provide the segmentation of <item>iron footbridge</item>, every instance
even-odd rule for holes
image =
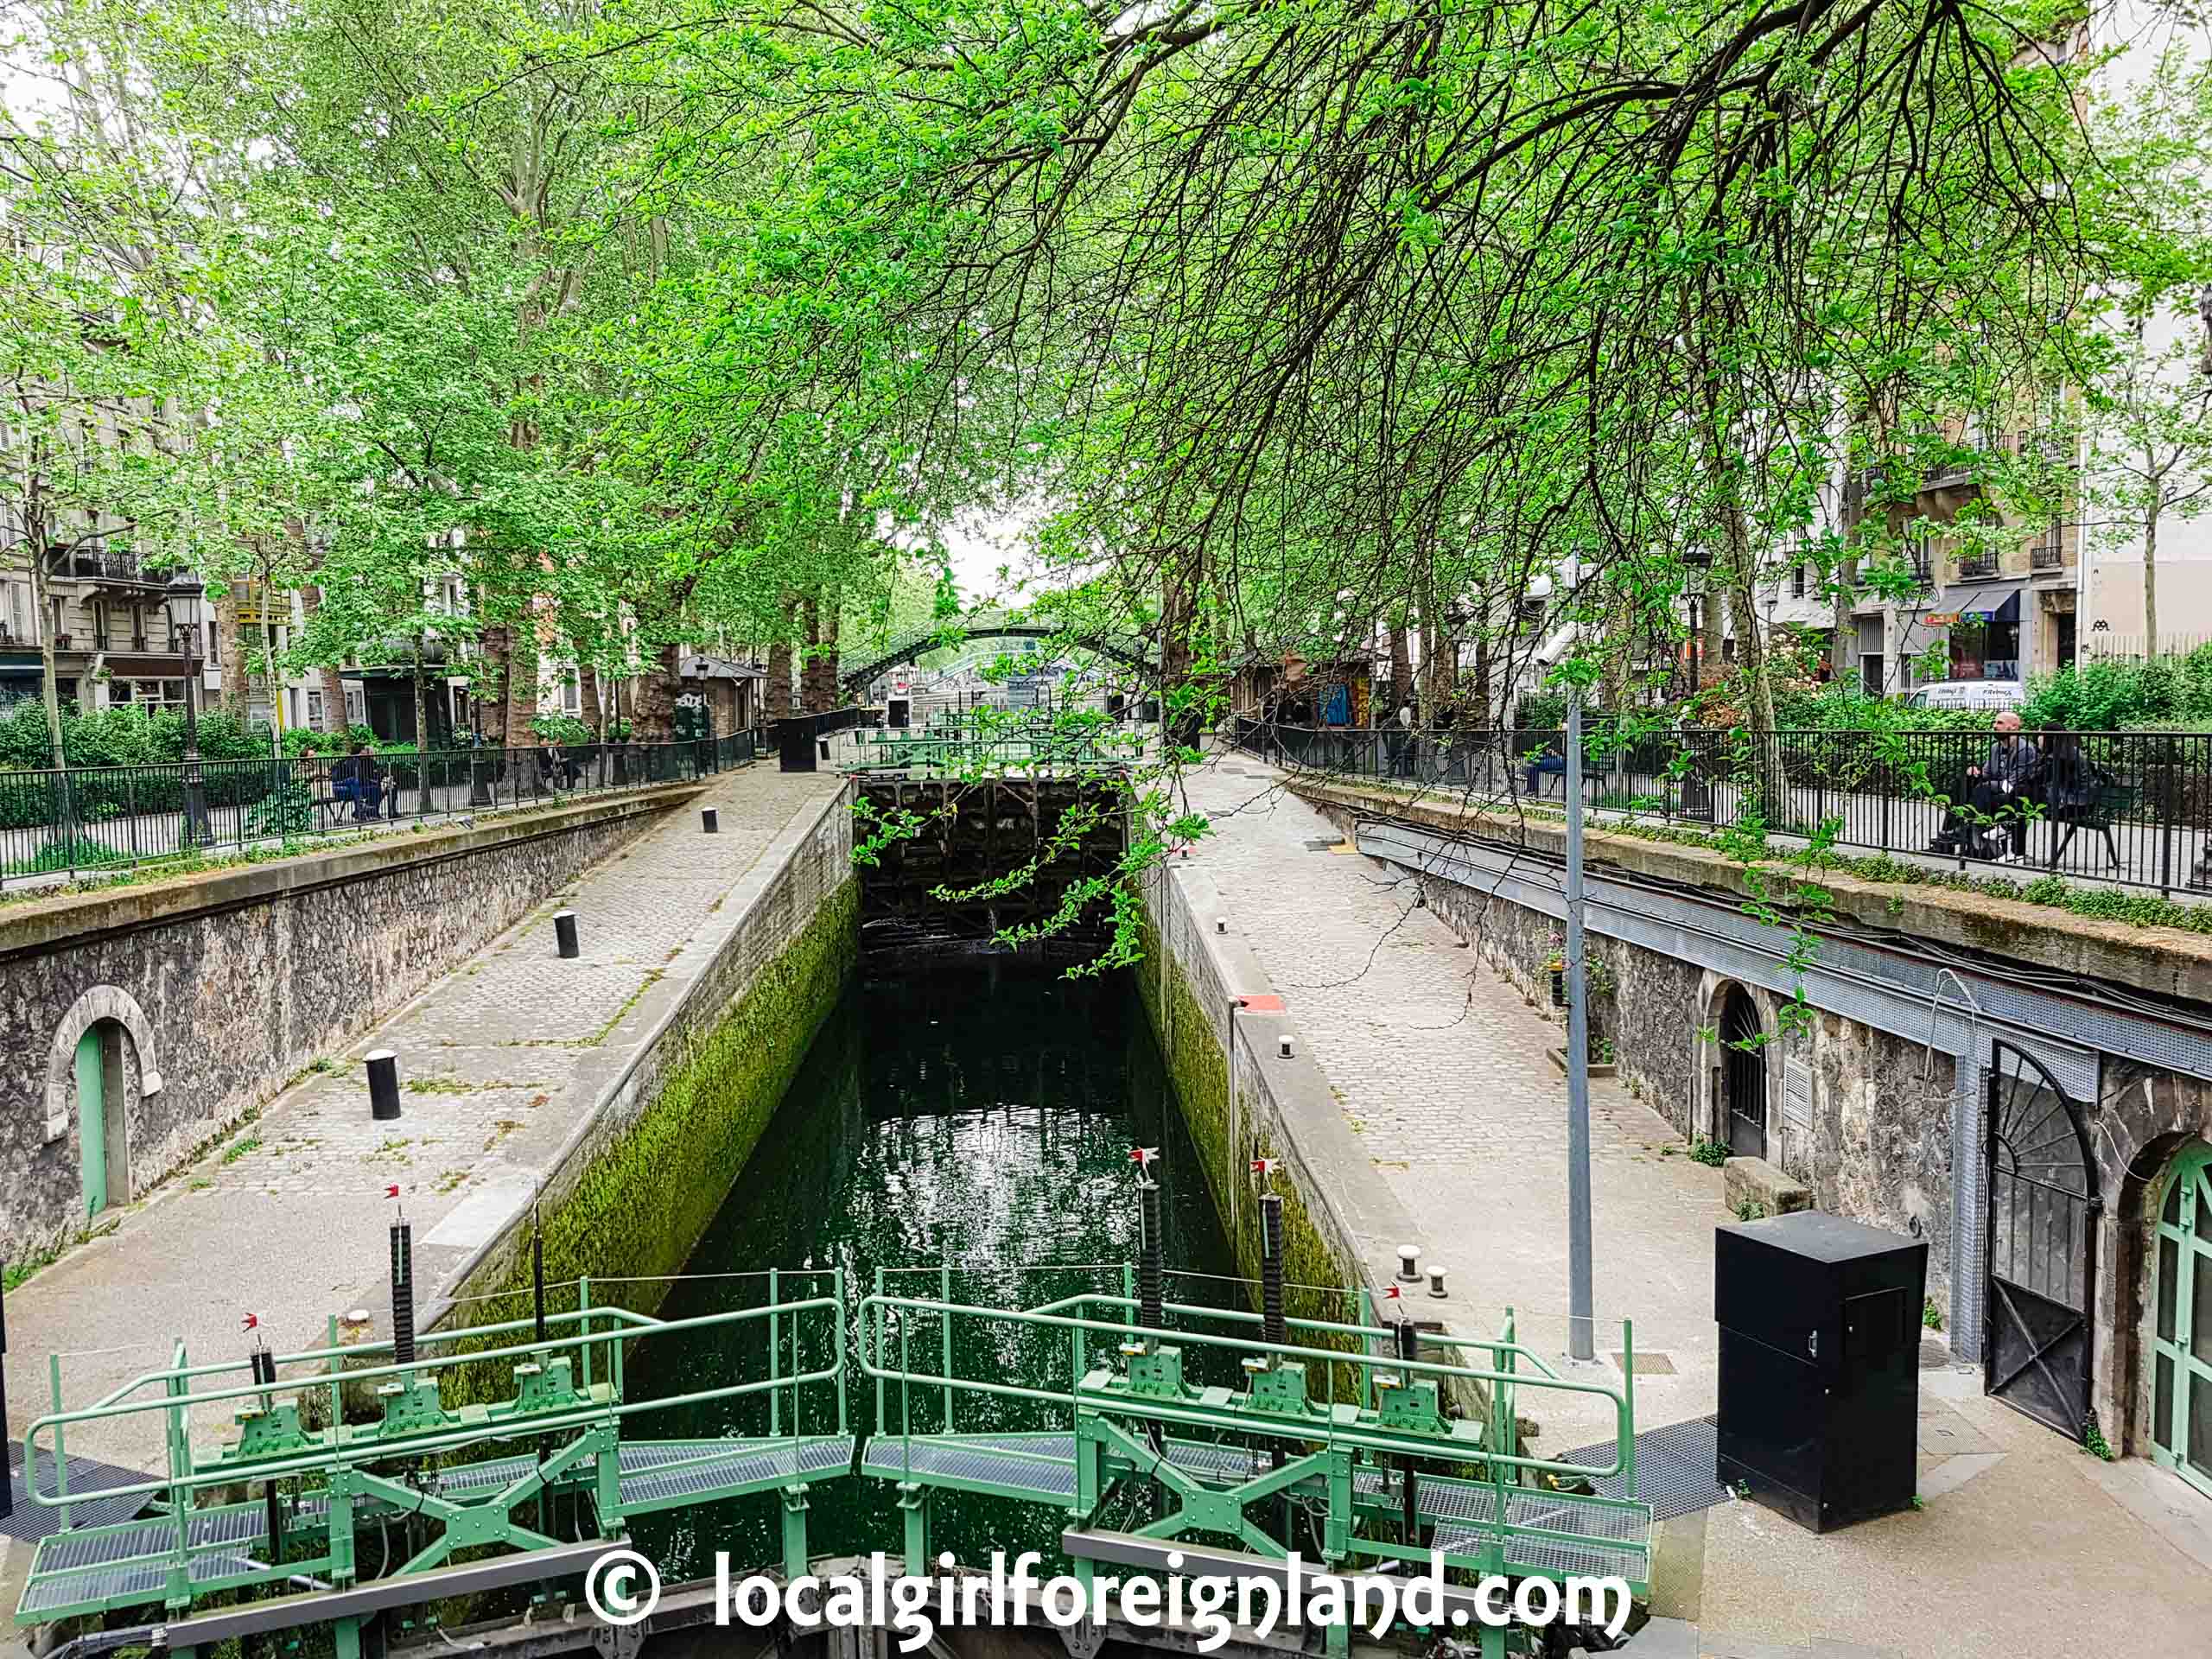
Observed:
[[[932,1509],[940,1503],[1041,1504],[1061,1517],[1060,1547],[1086,1586],[1101,1568],[1168,1573],[1173,1550],[1235,1574],[1277,1575],[1294,1555],[1324,1573],[1424,1570],[1437,1551],[1451,1580],[1618,1577],[1640,1597],[1649,1576],[1650,1510],[1634,1493],[1633,1408],[1619,1389],[1557,1376],[1506,1322],[1495,1337],[1459,1336],[1381,1319],[1355,1294],[1339,1319],[1284,1317],[1279,1277],[1264,1298],[1268,1312],[1166,1300],[1156,1262],[1121,1269],[1092,1288],[1019,1307],[955,1300],[948,1268],[918,1296],[886,1287],[855,1296],[838,1269],[767,1274],[765,1301],[728,1312],[672,1319],[594,1300],[584,1281],[569,1308],[474,1325],[416,1336],[396,1293],[393,1341],[342,1343],[334,1321],[319,1348],[194,1363],[179,1343],[167,1364],[80,1407],[55,1405],[25,1433],[26,1486],[63,1524],[38,1543],[15,1616],[18,1626],[77,1630],[84,1654],[129,1642],[179,1656],[254,1630],[327,1629],[337,1659],[382,1651],[393,1618],[448,1596],[571,1581],[639,1516],[774,1494],[786,1579],[809,1572],[808,1491],[825,1482],[859,1478],[895,1489],[901,1535],[883,1542],[913,1575],[933,1572]],[[96,1495],[139,1502],[134,1519],[72,1525],[68,1443],[133,1432],[163,1446],[162,1472]],[[1618,1426],[1609,1459],[1577,1462],[1535,1456],[1517,1437],[1529,1401],[1558,1392],[1605,1397]],[[626,1358],[642,1341],[686,1354],[690,1389],[632,1398]],[[1482,1629],[1484,1655],[1529,1650],[1525,1632]],[[868,1432],[854,1430],[849,1382],[874,1391]],[[1320,1632],[1329,1652],[1348,1651],[1349,1625]]]

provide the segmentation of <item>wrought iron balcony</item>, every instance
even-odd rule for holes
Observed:
[[[2035,546],[2031,550],[2031,568],[2037,572],[2062,569],[2064,563],[2063,547],[2044,542]]]
[[[79,580],[124,586],[162,588],[167,586],[167,577],[149,575],[143,570],[137,554],[94,549],[79,549],[69,554],[63,575]]]
[[[1957,561],[1958,578],[1963,582],[1992,578],[1999,574],[1999,561],[1994,553],[1961,556]]]

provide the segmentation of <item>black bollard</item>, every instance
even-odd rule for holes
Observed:
[[[401,1116],[401,1108],[396,1052],[389,1050],[372,1051],[365,1058],[372,1104],[372,1118],[378,1121],[397,1120]]]
[[[555,914],[554,918],[558,956],[565,960],[579,957],[577,923],[575,912],[564,910]]]
[[[1419,1548],[1416,1476],[1412,1458],[1400,1459],[1402,1542],[1409,1548]],[[1402,1319],[1395,1328],[1396,1356],[1402,1363],[1418,1361],[1418,1331],[1409,1319]],[[1402,1374],[1402,1381],[1410,1386],[1414,1376],[1409,1370]]]
[[[416,1357],[415,1307],[412,1288],[411,1225],[404,1220],[391,1224],[391,1298],[394,1363],[402,1365],[412,1364]]]
[[[264,1483],[264,1521],[268,1548],[267,1565],[282,1565],[284,1554],[283,1513],[278,1483],[272,1479]],[[274,1356],[264,1348],[255,1349],[249,1357],[254,1382],[272,1388],[276,1380]],[[271,1395],[265,1391],[260,1397],[264,1412],[270,1408]]]
[[[1143,1177],[1140,1186],[1141,1236],[1138,1272],[1140,1306],[1139,1322],[1151,1332],[1164,1325],[1163,1266],[1162,1262],[1160,1188],[1147,1176]],[[1148,1345],[1159,1344],[1159,1338],[1147,1334],[1145,1339]]]
[[[717,810],[713,808],[702,809],[702,832],[710,835],[718,833],[718,816]]]

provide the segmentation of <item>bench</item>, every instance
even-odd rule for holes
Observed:
[[[2054,826],[2064,826],[2064,835],[2055,838],[2048,866],[2055,872],[2077,830],[2086,828],[2101,833],[2112,868],[2117,869],[2122,865],[2113,831],[2115,822],[2133,812],[2139,799],[2139,791],[2130,785],[2110,782],[2098,783],[2088,802],[2072,805],[2050,807],[2046,815]]]

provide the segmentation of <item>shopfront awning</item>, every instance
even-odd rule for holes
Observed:
[[[1950,627],[1961,625],[1980,626],[2018,622],[2024,583],[2014,582],[1951,588],[1941,595],[1929,599],[1900,631],[1899,655],[1905,658],[1917,657],[1948,640]]]

